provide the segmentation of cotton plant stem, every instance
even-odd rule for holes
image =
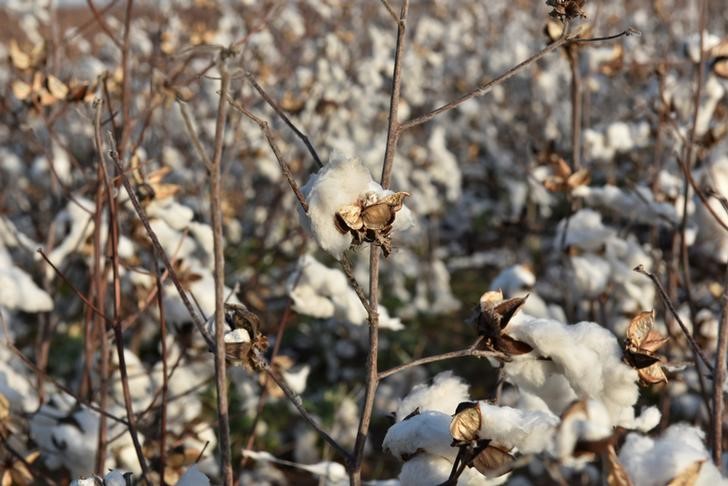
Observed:
[[[369,321],[369,349],[367,363],[365,393],[353,454],[348,466],[351,486],[361,486],[361,472],[365,447],[369,432],[375,397],[379,381],[378,370],[379,304],[378,306],[380,250],[379,246],[372,244],[370,248],[369,296],[367,309]],[[398,116],[398,109],[400,100],[402,60],[404,49],[406,30],[406,22],[409,5],[409,0],[403,0],[399,16],[392,81],[386,145],[381,178],[381,185],[385,190],[389,187],[400,127]]]
[[[216,383],[219,443],[223,481],[226,486],[233,486],[233,475],[230,436],[224,336],[225,332],[224,251],[221,194],[221,163],[228,104],[227,95],[229,89],[230,77],[224,60],[225,53],[221,51],[219,64],[221,77],[220,84],[220,94],[217,113],[214,148],[210,169],[210,205],[213,234],[214,260],[215,314],[215,351],[214,355]]]
[[[465,349],[461,350],[453,351],[431,356],[420,358],[389,369],[378,374],[378,379],[382,380],[388,377],[411,368],[431,363],[458,358],[466,357],[487,358],[494,358],[503,361],[509,361],[509,357],[503,353],[493,351],[481,350],[477,349],[477,345],[480,341],[479,339],[476,343]]]
[[[129,433],[142,471],[142,484],[151,484],[149,480],[151,472],[147,463],[138,434],[129,385],[120,315],[121,311],[121,285],[119,273],[120,264],[118,251],[119,237],[118,206],[118,192],[113,190],[110,182],[110,178],[107,172],[105,162],[102,157],[100,163],[107,199],[107,211],[109,223],[109,231],[107,242],[111,255],[113,291],[112,309],[113,315],[112,326],[114,331],[120,377],[124,404],[127,416]],[[116,147],[112,147],[112,152],[118,154]],[[103,153],[100,146],[99,153]]]
[[[124,21],[124,26],[122,44],[122,57],[121,61],[122,75],[121,100],[122,112],[122,129],[118,147],[121,159],[125,159],[127,141],[131,130],[131,116],[130,118],[131,92],[130,37],[130,24],[133,11],[133,0],[127,0]]]
[[[724,385],[726,378],[726,363],[728,351],[728,271],[724,280],[724,291],[721,304],[721,317],[719,325],[718,345],[715,357],[713,388],[712,443],[713,441],[713,459],[717,467],[722,470],[722,451],[723,429],[724,399]]]
[[[168,379],[168,360],[166,320],[163,302],[164,297],[164,293],[159,265],[157,261],[158,256],[155,251],[153,261],[155,276],[155,281],[157,288],[156,297],[159,315],[162,367],[162,377],[160,419],[159,462],[158,466],[161,486],[166,486],[165,473],[166,466],[167,430]]]
[[[106,281],[101,264],[101,222],[103,206],[104,178],[104,171],[103,147],[101,136],[100,122],[102,107],[102,103],[97,99],[94,123],[94,135],[95,147],[98,155],[97,180],[97,196],[95,202],[95,222],[93,236],[94,245],[93,268],[95,283],[96,305],[103,310],[106,297]],[[96,315],[94,319],[96,333],[99,340],[99,364],[98,368],[99,376],[98,402],[101,409],[106,410],[108,397],[109,361],[109,352],[106,331],[106,320]],[[97,451],[95,469],[98,475],[103,475],[106,461],[107,431],[107,419],[105,415],[100,415],[97,443]],[[93,360],[93,355],[89,359]]]

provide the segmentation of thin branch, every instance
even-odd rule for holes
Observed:
[[[391,5],[388,1],[389,0],[380,0],[383,5],[388,12],[389,14],[396,23],[399,23],[399,18],[397,14]]]
[[[96,22],[102,30],[109,38],[119,49],[123,49],[121,42],[117,40],[113,33],[104,19],[103,15],[114,5],[115,1],[108,5],[100,12],[96,7],[93,0],[86,0],[87,5],[91,11]],[[80,29],[77,29],[76,35],[77,34]]]
[[[368,314],[370,313],[370,306],[369,301],[363,289],[357,280],[353,272],[351,262],[346,255],[343,255],[340,261],[340,264],[348,280]]]
[[[482,350],[476,349],[477,342],[464,350],[453,351],[421,358],[389,369],[378,374],[378,379],[382,380],[392,375],[414,367],[436,362],[452,359],[465,357],[488,358],[494,358],[503,361],[508,361],[511,359],[506,355],[499,352]]]
[[[401,92],[401,69],[406,33],[406,22],[409,5],[409,0],[403,0],[401,12],[397,23],[398,27],[393,73],[392,85],[388,123],[386,147],[382,171],[381,182],[383,188],[387,189],[390,184],[392,168],[397,144],[401,130],[401,126],[398,116],[398,110],[400,102]]]
[[[261,96],[274,110],[281,118],[284,122],[299,138],[304,144],[319,167],[323,167],[323,164],[317,152],[311,143],[307,135],[297,128],[287,116],[283,110],[262,88],[251,73],[247,71],[246,77],[251,84],[258,92]]]
[[[304,212],[308,213],[308,204],[305,198],[293,176],[289,166],[281,154],[280,150],[274,140],[273,135],[268,122],[258,117],[241,105],[234,101],[228,94],[227,100],[234,108],[257,124],[262,131],[278,162],[281,169]]]
[[[222,467],[224,484],[228,486],[233,486],[233,476],[229,421],[228,393],[227,389],[224,334],[225,334],[225,315],[224,302],[225,298],[224,283],[224,248],[221,191],[221,163],[228,106],[227,97],[230,81],[230,77],[226,64],[226,51],[220,51],[219,69],[221,74],[220,95],[217,112],[214,146],[210,169],[210,207],[213,232],[214,260],[215,314],[215,368],[217,399],[218,425]]]
[[[127,141],[131,128],[130,108],[131,102],[130,47],[129,43],[130,31],[130,25],[133,8],[133,0],[127,0],[124,22],[122,53],[121,65],[122,73],[121,101],[122,119],[122,127],[120,139],[118,145],[118,150],[122,158],[124,157]]]
[[[160,449],[159,464],[158,466],[161,486],[166,486],[165,474],[166,462],[167,411],[168,395],[168,365],[167,360],[168,356],[166,339],[167,337],[166,321],[163,301],[164,297],[163,292],[162,279],[160,275],[160,270],[157,260],[156,251],[153,260],[157,290],[156,295],[159,315],[162,367],[161,407],[160,414],[160,436],[159,445]]]
[[[82,301],[82,302],[96,314],[106,320],[110,320],[103,312],[95,306],[91,302],[84,294],[71,283],[65,275],[51,261],[45,253],[42,248],[38,248],[37,251],[45,261],[45,262],[49,264],[54,271],[73,291]]]
[[[401,124],[400,130],[403,131],[422,124],[434,118],[438,115],[457,107],[472,98],[486,94],[496,86],[516,75],[530,65],[544,57],[549,53],[569,43],[581,43],[605,41],[636,34],[635,29],[628,29],[620,33],[604,37],[581,39],[577,37],[568,37],[560,39],[548,45],[539,52],[518,64],[497,77],[489,81],[481,83],[478,87],[463,95],[457,99],[442,106],[430,112],[410,120]]]
[[[713,388],[713,407],[712,424],[713,458],[716,465],[719,469],[722,469],[722,452],[724,397],[724,384],[726,377],[726,362],[728,351],[728,272],[726,272],[726,276],[724,284],[724,292],[722,298],[722,305],[721,318],[719,328],[718,345],[715,357]]]
[[[185,102],[181,99],[177,99],[187,132],[198,155],[209,171],[212,167],[212,163],[208,155],[204,149],[194,126]]]
[[[174,284],[184,305],[188,312],[194,324],[205,340],[210,351],[214,351],[215,347],[215,342],[206,328],[204,322],[196,313],[187,293],[182,285],[170,260],[160,243],[158,238],[151,226],[149,219],[139,201],[128,177],[123,171],[117,151],[110,151],[109,155],[117,169],[117,176],[119,176],[133,206],[147,233],[154,247],[158,253]]]
[[[657,287],[663,301],[670,311],[678,323],[683,333],[686,337],[692,349],[696,366],[699,365],[698,357],[708,369],[712,372],[714,371],[708,360],[694,339],[671,302],[662,284],[654,274],[646,270],[646,268],[641,264],[636,267],[633,270],[650,278]]]
[[[340,454],[345,460],[350,461],[352,458],[349,452],[345,449],[333,438],[326,432],[322,428],[305,409],[303,406],[302,400],[288,385],[285,380],[277,376],[268,363],[263,360],[263,370],[269,378],[273,380],[283,392],[301,415],[338,454]]]

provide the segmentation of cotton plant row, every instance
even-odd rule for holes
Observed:
[[[519,484],[531,484],[528,475],[519,475],[519,459],[559,464],[566,476],[585,469],[594,482],[600,481],[588,464],[601,460],[604,475],[609,474],[608,484],[664,484],[670,481],[685,481],[691,484],[728,484],[710,460],[702,429],[685,424],[673,424],[655,440],[646,435],[659,424],[661,414],[655,406],[635,412],[641,383],[645,383],[644,363],[635,364],[636,353],[660,369],[661,365],[654,353],[665,340],[652,328],[650,312],[634,320],[623,350],[615,335],[594,322],[583,322],[572,325],[522,314],[513,318],[508,317],[522,302],[499,301],[490,291],[482,300],[480,321],[491,319],[501,311],[507,320],[498,339],[488,338],[490,345],[512,350],[511,360],[502,363],[504,381],[513,387],[509,405],[486,400],[473,401],[463,380],[448,371],[437,375],[431,385],[419,384],[399,404],[394,414],[395,420],[384,439],[383,448],[403,462],[399,478],[402,484],[441,484],[456,477],[459,484],[500,484],[518,478]],[[650,473],[652,468],[660,469],[658,474]]]

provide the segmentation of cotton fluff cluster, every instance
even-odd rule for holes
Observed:
[[[368,315],[363,305],[355,292],[348,283],[346,276],[341,270],[328,268],[310,255],[305,255],[300,259],[299,270],[290,277],[288,283],[288,292],[293,302],[293,309],[301,314],[323,319],[328,319],[332,318],[358,325],[366,322]],[[399,318],[390,317],[385,307],[379,305],[380,327],[393,330],[400,330],[404,328]]]
[[[622,353],[617,339],[611,332],[595,323],[583,322],[573,325],[566,325],[554,320],[524,317],[513,321],[505,328],[508,335],[533,347],[533,352],[516,358],[504,365],[505,376],[508,381],[518,386],[530,408],[560,415],[572,401],[579,399],[593,399],[603,403],[609,415],[611,424],[631,428],[635,426],[634,406],[639,394],[636,371],[622,362]]]
[[[619,237],[614,229],[603,225],[600,213],[590,209],[583,209],[571,216],[568,225],[564,219],[559,224],[553,246],[560,247],[562,241],[568,247],[573,247],[580,250],[579,254],[569,256],[569,265],[571,292],[580,298],[594,299],[610,288],[610,303],[619,313],[634,313],[652,307],[656,291],[650,281],[634,271],[634,267],[642,263],[648,270],[651,266],[651,260],[633,236],[625,238]]]
[[[70,486],[97,486],[101,484],[104,486],[127,486],[133,483],[130,473],[125,473],[122,471],[115,469],[106,474],[103,478],[95,475],[91,477],[75,479],[76,480],[71,481]]]
[[[559,424],[559,417],[548,411],[529,411],[516,408],[493,405],[483,401],[478,403],[481,419],[481,427],[477,437],[484,439],[491,439],[497,443],[510,448],[516,447],[521,453],[536,453],[544,451],[549,447],[555,427]]]
[[[722,227],[702,204],[698,204],[696,214],[699,231],[697,241],[700,248],[705,255],[720,262],[728,262],[728,232]],[[710,165],[703,174],[702,181],[720,194],[724,195],[728,194],[728,157],[723,156]],[[708,203],[713,212],[718,215],[723,222],[728,222],[728,216],[721,203],[716,197],[709,197]]]
[[[335,213],[344,206],[354,204],[362,194],[372,191],[380,198],[392,193],[384,189],[373,180],[369,171],[358,158],[333,157],[331,161],[310,177],[302,189],[309,208],[308,214],[301,213],[302,223],[312,234],[322,248],[338,260],[351,245],[351,235],[340,233],[335,224]],[[406,229],[414,224],[414,219],[409,209],[405,205],[397,214],[393,226],[393,232]]]
[[[704,432],[698,428],[685,424],[676,424],[669,427],[659,438],[655,439],[635,433],[630,433],[620,451],[619,458],[634,484],[642,486],[659,486],[669,483],[675,478],[698,463],[702,463],[696,481],[689,483],[698,486],[707,486],[728,485],[728,479],[722,477],[716,466],[712,462],[710,456],[704,445]]]
[[[468,400],[468,385],[449,371],[438,374],[433,380],[432,385],[421,384],[414,387],[410,393],[401,401],[395,413],[396,423],[388,430],[383,442],[383,448],[396,457],[404,461],[399,477],[401,485],[438,485],[448,478],[458,450],[450,445],[452,441],[449,428],[453,413],[459,403]],[[502,480],[487,480],[474,469],[466,468],[458,483],[466,485],[501,484]]]

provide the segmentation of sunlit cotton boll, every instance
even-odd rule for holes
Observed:
[[[302,223],[312,234],[322,248],[338,259],[350,246],[352,239],[351,235],[342,233],[335,227],[335,215],[342,207],[356,203],[360,196],[371,190],[380,198],[390,193],[382,189],[380,185],[373,181],[368,170],[357,157],[345,158],[334,156],[330,162],[309,178],[302,190],[309,207],[308,214],[301,212]],[[404,206],[398,213],[393,226],[393,230],[403,229],[412,224],[412,218],[407,217],[408,212]]]
[[[491,439],[500,444],[510,447],[517,447],[522,453],[536,453],[541,452],[549,446],[554,430],[560,419],[552,413],[539,411],[525,411],[510,407],[501,407],[481,401],[479,405],[481,420],[481,427],[477,437],[484,439]]]
[[[410,393],[402,400],[397,409],[396,414],[396,420],[400,421],[408,415],[418,408],[422,411],[429,410],[442,412],[448,414],[454,413],[459,403],[468,400],[468,386],[460,377],[456,376],[450,371],[445,371],[435,376],[432,385],[420,384],[414,387]]]

